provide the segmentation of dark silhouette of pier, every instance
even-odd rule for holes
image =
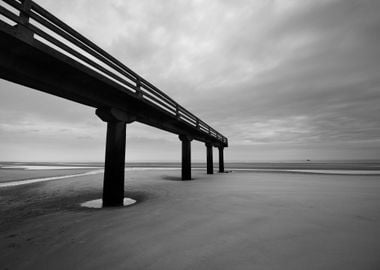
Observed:
[[[191,180],[191,140],[197,140],[205,143],[207,156],[207,174],[213,174],[213,162],[212,147],[217,147],[219,151],[219,172],[224,172],[224,160],[223,151],[228,145],[228,139],[180,105],[156,87],[40,6],[31,0],[2,0],[0,7],[0,63],[0,77],[6,80],[96,108],[96,113],[99,118],[107,123],[107,131],[103,199],[103,206],[115,206],[123,204],[124,192],[124,177],[126,138],[126,128],[127,124],[137,121],[178,135],[182,145],[182,180]]]

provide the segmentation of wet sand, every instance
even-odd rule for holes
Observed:
[[[208,176],[202,171],[193,171],[194,180],[183,182],[179,180],[180,171],[148,171],[127,171],[126,182],[126,195],[138,201],[136,205],[124,208],[102,209],[88,209],[79,207],[80,203],[101,197],[102,174],[65,179],[0,189],[0,269],[312,269],[380,269],[380,176],[328,175],[280,173],[238,172]]]

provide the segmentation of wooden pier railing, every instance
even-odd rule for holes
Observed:
[[[32,38],[43,43],[91,69],[99,74],[111,80],[119,85],[121,90],[136,96],[169,113],[177,117],[179,121],[183,121],[218,140],[224,145],[228,143],[227,138],[183,107],[155,86],[129,68],[85,37],[66,24],[33,1],[2,0],[5,4],[1,4],[0,9],[0,14],[4,16],[5,20],[0,20],[2,24],[22,26],[26,31],[24,31],[25,38]]]

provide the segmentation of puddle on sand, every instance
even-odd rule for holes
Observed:
[[[97,200],[93,200],[85,202],[81,204],[81,207],[94,208],[103,208],[103,204],[102,199],[95,199]],[[136,200],[129,198],[124,198],[123,202],[123,206],[128,206],[133,204],[136,203]]]

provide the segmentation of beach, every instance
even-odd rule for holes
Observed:
[[[126,171],[125,195],[136,200],[137,204],[127,207],[100,209],[83,208],[79,205],[83,202],[100,198],[102,193],[102,173],[0,188],[0,207],[1,211],[0,234],[0,269],[380,269],[380,179],[378,175],[352,175],[232,170],[228,173],[216,173],[208,176],[203,169],[193,170],[193,181],[180,181],[180,169],[145,169]]]

